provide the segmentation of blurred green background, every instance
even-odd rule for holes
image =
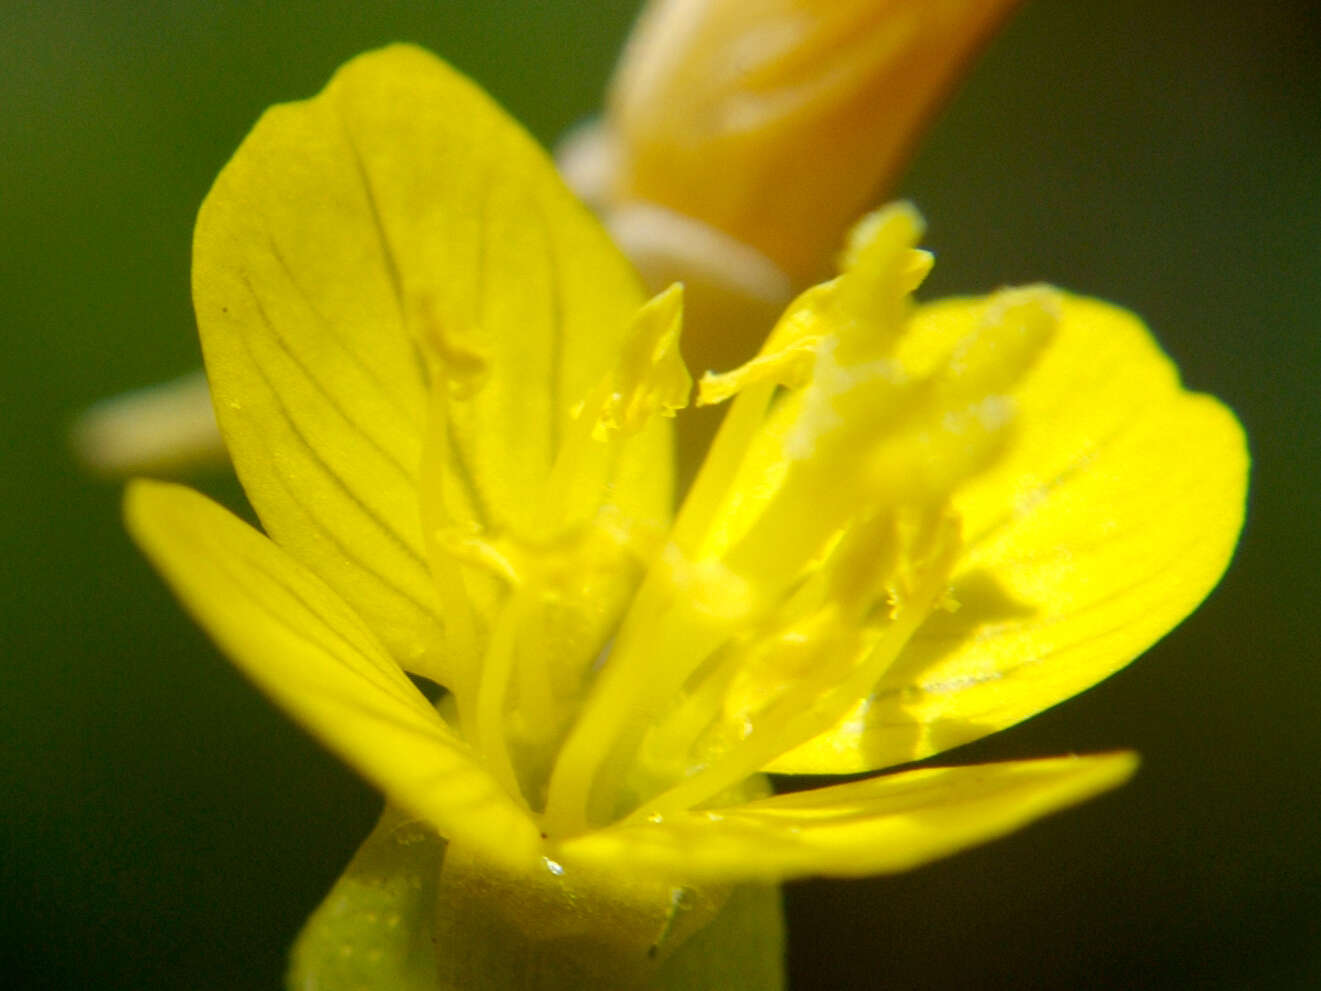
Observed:
[[[1321,421],[1314,384],[1321,362],[1321,28],[1310,0],[1265,5],[1047,0],[1028,6],[990,50],[929,136],[901,188],[924,208],[939,261],[928,292],[974,291],[1041,278],[1123,302],[1146,317],[1193,387],[1223,396],[1247,423],[1256,461],[1250,522],[1227,580],[1198,613],[1138,663],[1087,695],[955,755],[965,761],[1133,746],[1145,755],[1143,773],[1126,789],[993,845],[903,877],[789,888],[794,988],[1321,987],[1321,675],[1314,615]],[[290,938],[372,823],[379,800],[243,684],[180,612],[121,532],[118,487],[83,478],[67,451],[70,417],[98,397],[184,372],[198,361],[187,288],[192,217],[213,177],[266,104],[313,94],[348,55],[393,39],[418,40],[470,72],[545,142],[594,109],[635,2],[233,2],[5,0],[0,84],[0,327],[12,348],[3,367],[3,667],[0,676],[0,972],[13,988],[275,988]]]

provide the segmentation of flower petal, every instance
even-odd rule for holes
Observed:
[[[248,678],[344,760],[387,793],[393,801],[426,820],[447,837],[464,840],[498,858],[528,856],[538,839],[530,819],[469,755],[463,745],[361,621],[332,590],[264,536],[200,494],[174,485],[139,480],[128,488],[125,507],[127,526],[142,549],[165,576],[185,606]]]
[[[613,859],[634,869],[700,881],[783,879],[813,875],[853,877],[906,870],[1008,833],[1036,819],[1123,783],[1137,767],[1134,754],[1119,753],[1084,757],[1067,757],[948,768],[920,769],[750,802],[732,807],[685,812],[602,830],[564,843],[560,855],[567,871],[574,862],[596,865]]]
[[[1243,521],[1248,463],[1245,437],[1233,414],[1215,399],[1182,390],[1175,369],[1135,316],[1100,301],[1065,296],[1057,338],[1014,392],[1017,434],[1002,459],[959,491],[953,504],[964,519],[965,548],[952,577],[957,612],[933,615],[877,687],[875,694],[830,731],[781,758],[769,769],[784,773],[847,773],[890,766],[941,751],[1016,723],[1087,688],[1135,658],[1191,612],[1213,588],[1230,560]],[[948,347],[976,321],[981,302],[953,300],[921,308],[909,337],[905,359],[918,367]]]
[[[461,591],[432,579],[419,507],[419,474],[437,396],[457,396],[441,423],[439,507],[427,525],[515,526],[533,511],[526,493],[546,476],[571,408],[610,368],[642,295],[634,275],[598,225],[564,188],[546,157],[525,132],[470,82],[421,49],[395,45],[349,61],[317,98],[269,109],[220,175],[199,215],[194,248],[194,300],[218,417],[246,492],[272,537],[345,597],[406,667],[444,680],[444,623]],[[670,490],[667,466],[668,432],[659,426],[631,445],[615,489],[615,501],[667,513]]]

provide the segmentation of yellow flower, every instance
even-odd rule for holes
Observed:
[[[854,774],[902,765],[1016,723],[1108,676],[1171,628],[1207,594],[1227,565],[1241,522],[1248,459],[1238,422],[1214,399],[1188,393],[1141,323],[1117,308],[1039,286],[919,306],[909,298],[930,266],[914,210],[890,206],[854,228],[838,276],[791,303],[756,359],[701,382],[698,403],[733,400],[703,468],[672,515],[670,416],[687,403],[691,384],[678,352],[682,289],[645,301],[631,268],[532,141],[475,87],[424,51],[401,45],[353,59],[315,100],[270,109],[218,178],[198,217],[193,296],[219,422],[264,535],[187,488],[138,481],[126,498],[129,528],[195,617],[252,680],[411,817],[446,839],[435,925],[442,985],[501,988],[533,955],[542,987],[659,982],[665,955],[744,897],[730,886],[810,875],[849,876],[903,870],[999,835],[1125,780],[1136,763],[1129,753],[906,771],[770,798],[762,773]],[[447,689],[433,706],[407,674]]]

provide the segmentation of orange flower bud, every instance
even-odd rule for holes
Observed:
[[[609,94],[603,163],[597,168],[606,201],[614,205],[643,200],[712,226],[766,257],[797,284],[827,273],[847,227],[891,189],[923,128],[981,47],[1016,6],[1016,0],[664,0],[646,9],[622,58]]]

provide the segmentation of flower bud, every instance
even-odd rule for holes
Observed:
[[[1016,4],[1013,0],[670,0],[650,6],[628,45],[608,97],[608,119],[621,144],[614,198],[654,202],[708,223],[761,252],[797,281],[823,275],[847,227],[893,185],[922,129],[977,52]]]

